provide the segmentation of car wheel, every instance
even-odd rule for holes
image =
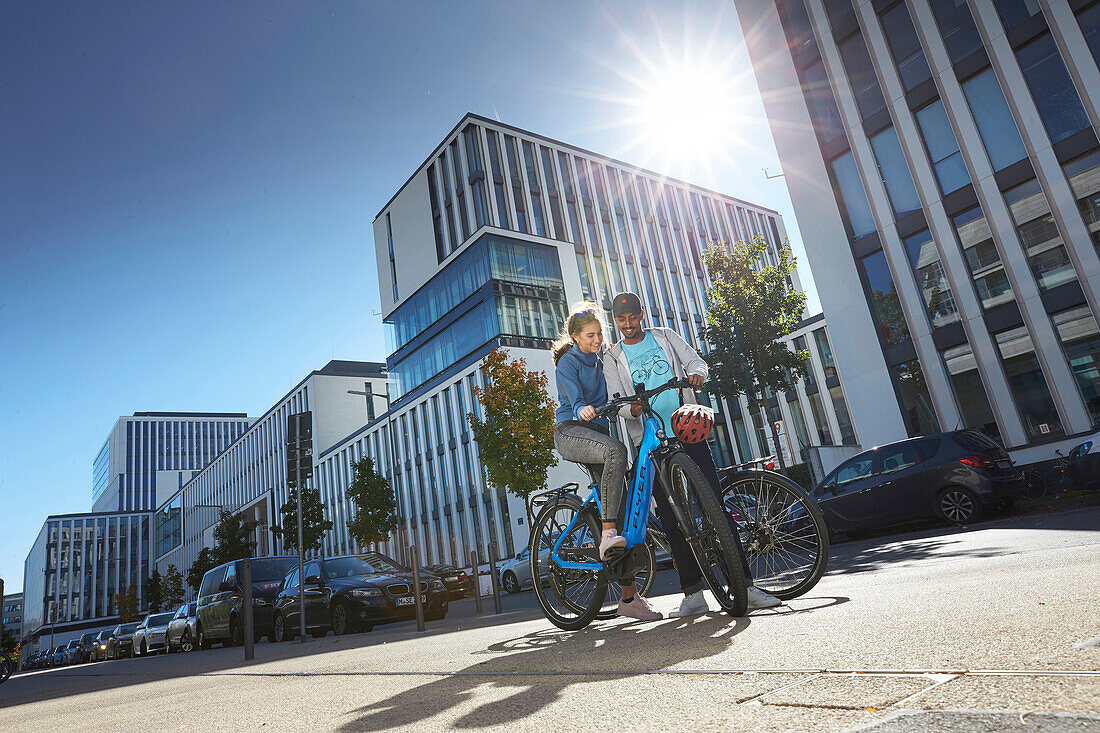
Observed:
[[[342,600],[338,600],[334,605],[331,612],[331,625],[334,635],[339,636],[349,633],[354,633],[355,629],[354,616],[354,612],[346,602]]]
[[[520,592],[520,585],[517,578],[513,572],[509,571],[504,574],[502,581],[502,585],[507,592],[511,594],[515,594]]]
[[[231,618],[229,628],[229,639],[227,645],[230,646],[239,646],[242,642],[242,635],[238,618],[235,616]]]
[[[184,631],[184,633],[181,639],[180,651],[185,653],[194,651],[194,643],[189,629]]]
[[[146,643],[144,639],[142,640],[140,651],[140,656],[144,656],[148,654],[148,648]]]
[[[207,639],[202,627],[199,627],[198,632],[198,643],[200,649],[207,650],[211,648],[211,642]]]
[[[293,636],[286,624],[284,617],[280,614],[276,614],[273,619],[273,625],[272,640],[275,642],[283,642],[291,640]]]
[[[982,513],[982,506],[976,495],[968,489],[952,486],[943,490],[938,494],[935,508],[938,516],[946,522],[961,525],[972,523],[980,520]]]

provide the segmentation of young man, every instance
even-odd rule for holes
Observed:
[[[608,394],[633,395],[638,383],[648,390],[666,383],[671,377],[686,375],[692,387],[703,387],[709,372],[706,361],[671,328],[643,328],[644,311],[639,297],[630,291],[614,296],[611,312],[622,339],[606,351],[603,364]],[[700,570],[675,521],[666,496],[660,491],[654,493],[658,516],[669,540],[671,553],[685,596],[678,610],[671,612],[670,617],[694,615],[707,612],[709,608],[703,595],[704,581]],[[681,404],[697,404],[694,389],[666,390],[651,404],[666,426],[671,425],[671,415]],[[721,499],[720,484],[707,441],[683,445],[684,450],[700,466],[713,492]],[[747,582],[749,610],[778,606],[782,602],[753,586],[751,575],[735,524],[730,519]],[[640,406],[632,405],[621,408],[620,416],[627,419],[628,434],[636,448],[644,437]]]

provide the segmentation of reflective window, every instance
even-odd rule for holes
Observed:
[[[796,401],[786,403],[791,414],[794,432],[794,436],[797,442],[797,446],[796,455],[801,456],[801,449],[808,447],[812,444],[809,436],[802,408],[800,402]]]
[[[962,83],[962,87],[975,122],[994,170],[1000,170],[1027,157],[1027,153],[1014,120],[1007,104],[998,80],[992,69],[987,69]]]
[[[1090,233],[1094,245],[1100,247],[1100,150],[1068,162],[1063,168],[1073,190],[1084,222]]]
[[[941,431],[934,407],[930,398],[925,378],[919,360],[913,359],[890,367],[889,371],[901,401],[903,419],[906,424],[910,437],[933,434]]]
[[[931,72],[928,66],[910,15],[905,3],[901,2],[881,16],[881,21],[886,38],[906,91],[911,90],[931,77]]]
[[[874,319],[880,340],[886,346],[892,346],[905,341],[910,337],[908,328],[893,279],[883,252],[879,251],[863,258],[860,262],[868,289],[872,315]]]
[[[880,174],[896,217],[900,218],[921,209],[921,204],[918,196],[895,130],[891,127],[869,138],[874,153]]]
[[[856,445],[857,441],[842,387],[838,386],[829,388],[828,392],[837,418],[838,425],[841,435],[842,443],[846,445]]]
[[[984,308],[988,309],[1015,299],[988,224],[980,207],[975,207],[953,218],[953,222],[978,294]]]
[[[459,242],[452,196],[450,192],[451,191],[450,172],[446,153],[442,153],[439,159],[441,174],[441,182],[443,190],[444,203],[447,216],[448,231],[449,237],[449,250],[453,251]]]
[[[970,179],[955,136],[948,119],[942,101],[937,100],[918,111],[916,115],[926,149],[932,162],[935,174],[941,190],[944,194],[948,194],[970,183]]]
[[[884,109],[886,104],[862,34],[858,34],[840,44],[839,48],[846,71],[862,117],[866,118]]]
[[[930,0],[930,4],[946,46],[953,62],[957,62],[982,47],[983,43],[967,4],[966,0]]]
[[[841,466],[838,470],[835,479],[839,487],[870,476],[872,471],[874,453],[871,450],[852,459]]]
[[[504,186],[505,180],[502,164],[498,137],[496,131],[488,130],[486,132],[489,151],[490,169],[493,181],[493,189],[500,227],[506,229],[511,228],[507,199]]]
[[[1037,180],[1032,179],[1005,192],[1006,200],[1010,207],[1021,242],[1028,256],[1031,268],[1038,285],[1044,291],[1077,279],[1073,265],[1068,256],[1045,196]]]
[[[942,355],[950,380],[956,404],[963,422],[962,427],[978,429],[1001,443],[1002,439],[996,420],[991,408],[973,352],[968,343],[945,350]]]
[[[434,165],[429,165],[427,172],[427,178],[430,204],[432,212],[435,241],[438,262],[442,262],[446,255],[442,230],[442,211],[439,205],[438,198],[436,174]],[[393,261],[392,250],[392,244],[390,248],[391,254],[391,262]],[[389,216],[387,213],[387,220]]]
[[[938,249],[928,230],[924,230],[903,239],[907,254],[925,305],[931,328],[937,328],[959,320],[957,306],[945,274]]]
[[[1100,425],[1100,331],[1088,307],[1083,306],[1057,314],[1053,318],[1068,362],[1074,374],[1082,397],[1088,410],[1093,427]]]
[[[800,0],[783,0],[781,7],[782,13],[786,20],[789,46],[793,58],[812,48],[816,47],[816,42],[810,20],[804,2]]]
[[[837,373],[834,360],[829,341],[825,327],[814,331],[813,333],[819,356],[823,366],[823,371],[827,380],[836,377]]]
[[[479,177],[471,185],[474,204],[475,226],[480,227],[489,223],[488,208],[486,197],[484,172],[477,126],[469,126],[463,132],[466,148],[466,153],[471,176]]]
[[[846,222],[849,235],[856,239],[875,231],[876,227],[862,183],[852,154],[848,152],[833,160],[830,164],[840,195],[840,202],[846,215]]]
[[[1041,13],[1041,8],[1038,0],[995,0],[994,5],[998,12],[1006,30],[1010,30],[1031,17]]]
[[[1064,433],[1057,410],[1051,397],[1047,383],[1034,349],[1032,341],[1025,327],[1020,327],[995,335],[1013,397],[1030,441],[1060,436]]]
[[[516,139],[511,136],[505,135],[505,143],[509,172],[509,179],[511,184],[514,204],[516,209],[516,216],[517,230],[524,233],[528,233],[528,227],[526,209],[524,202],[524,195]]]
[[[522,142],[523,154],[529,188],[531,192],[531,216],[534,222],[536,235],[547,237],[538,177],[537,164],[532,144],[526,140]]]
[[[1051,34],[1046,33],[1017,50],[1016,55],[1037,106],[1045,127],[1053,142],[1058,142],[1090,126],[1090,122],[1083,108],[1079,97]]]
[[[815,387],[817,383],[810,356],[807,354],[806,360],[802,362],[802,377],[808,389]],[[795,351],[808,351],[807,346],[807,341],[805,335],[794,338],[793,343]]]
[[[852,0],[822,0],[830,23],[834,28],[847,16],[853,12]]]
[[[160,556],[181,545],[182,541],[182,497],[178,496],[155,514],[156,538],[156,555]]]
[[[561,198],[558,188],[552,150],[544,146],[540,146],[540,152],[550,205],[551,214],[554,226],[554,237],[561,241],[569,241],[565,228]]]
[[[1094,4],[1076,15],[1087,43],[1098,65],[1100,65],[1100,4]]]

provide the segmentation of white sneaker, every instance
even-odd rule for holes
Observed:
[[[685,595],[679,607],[669,613],[669,618],[685,617],[703,614],[710,611],[709,607],[702,590],[693,593]]]
[[[749,586],[747,590],[747,610],[753,610],[770,608],[782,605],[783,602],[779,599],[766,593],[754,586]]]

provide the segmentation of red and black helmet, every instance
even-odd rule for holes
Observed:
[[[671,427],[674,434],[681,442],[688,444],[698,443],[707,439],[712,431],[714,423],[713,409],[699,404],[682,405],[674,411],[671,418]]]

